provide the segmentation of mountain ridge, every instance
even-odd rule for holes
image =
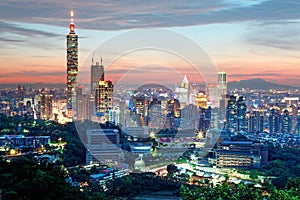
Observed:
[[[249,89],[255,89],[268,90],[272,89],[281,90],[288,90],[299,89],[299,87],[297,87],[286,85],[274,83],[265,80],[261,78],[253,78],[255,79],[251,79],[236,81],[228,82],[227,84],[228,90],[239,89],[244,89],[242,88]]]

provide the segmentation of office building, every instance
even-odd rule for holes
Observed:
[[[130,114],[132,122],[131,126],[147,126],[148,124],[147,117],[148,107],[148,103],[147,99],[143,96],[133,96],[131,97],[130,106]]]
[[[175,88],[176,99],[178,99],[180,103],[181,108],[182,108],[187,105],[189,104],[189,82],[186,75],[185,75],[183,80],[180,86]]]
[[[97,163],[106,164],[116,164],[122,161],[124,158],[121,148],[120,143],[120,138],[119,131],[116,129],[89,129],[87,130],[86,131],[86,145],[87,149],[86,160],[86,164],[93,164]]]
[[[92,60],[91,71],[91,93],[92,95],[96,95],[96,91],[98,87],[99,80],[102,81],[104,81],[104,68],[102,64],[102,57],[101,60],[101,66],[97,61],[95,65],[94,65]]]
[[[281,122],[281,133],[291,133],[292,129],[292,117],[289,113],[288,109],[284,109],[282,113]]]
[[[199,108],[199,123],[198,130],[202,132],[206,132],[211,127],[212,111],[211,107],[207,107],[209,108]]]
[[[246,102],[244,97],[240,96],[237,100],[237,118],[236,116],[237,120],[237,130],[240,131],[246,131],[247,129],[246,113],[247,109]]]
[[[246,113],[247,109],[245,101],[245,98],[241,96],[237,98],[236,96],[230,95],[228,99],[227,100],[226,117],[225,126],[226,129],[232,131],[245,131],[247,130],[247,126]]]
[[[279,133],[280,131],[280,120],[281,122],[280,108],[276,107],[272,107],[270,110],[269,117],[269,132],[272,133]]]
[[[164,128],[172,128],[176,129],[180,126],[181,116],[180,104],[179,100],[172,98],[174,99],[170,99],[172,100],[167,101],[166,114],[166,118]]]
[[[71,16],[70,27],[69,25],[70,30],[69,34],[66,36],[67,40],[67,103],[68,117],[72,118],[76,117],[77,107],[76,109],[77,103],[77,93],[76,95],[78,83],[77,77],[78,71],[78,36],[75,32],[75,25],[73,19],[73,11],[71,11]]]
[[[113,107],[113,85],[111,81],[105,81],[99,80],[98,83],[98,88],[96,102],[96,110],[98,113],[102,113],[104,114],[109,112]]]
[[[34,113],[36,118],[39,118],[45,120],[49,120],[53,119],[53,99],[52,95],[46,94],[48,93],[44,90],[46,89],[42,89],[40,94],[35,96],[34,101]]]
[[[82,120],[86,119],[91,120],[92,120],[92,116],[94,115],[95,111],[95,97],[94,95],[82,94],[83,95],[78,95],[78,112],[77,119]]]
[[[217,163],[217,167],[221,167],[219,168],[226,167],[260,167],[262,162],[266,162],[267,156],[267,150],[266,145],[258,144],[256,144],[250,141],[225,141],[218,144],[216,154]],[[264,159],[263,161],[262,159],[262,155]]]
[[[165,120],[165,110],[161,105],[161,101],[156,98],[150,99],[147,113],[147,120],[149,129],[150,128],[162,128]]]
[[[220,101],[222,97],[222,96],[227,94],[227,76],[226,72],[225,72],[221,71],[223,72],[218,72],[217,79],[217,85],[218,101]]]
[[[262,133],[264,130],[264,122],[265,110],[261,110],[257,109],[256,110],[252,110],[252,113],[248,115],[247,119],[248,121],[248,132],[251,133]]]

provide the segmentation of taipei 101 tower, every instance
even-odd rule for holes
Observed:
[[[72,118],[76,118],[77,112],[77,93],[76,95],[78,83],[77,77],[78,71],[78,36],[75,32],[75,25],[73,19],[73,11],[71,11],[71,19],[69,27],[70,29],[69,35],[68,33],[66,37],[67,39],[67,103],[68,117]]]

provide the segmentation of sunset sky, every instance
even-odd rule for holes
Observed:
[[[66,35],[69,31],[70,11],[74,10],[75,31],[79,36],[79,68],[81,75],[78,81],[84,81],[93,57],[95,61],[100,61],[100,56],[104,57],[103,62],[108,71],[108,78],[114,79],[114,76],[125,77],[130,74],[132,80],[139,70],[146,76],[152,73],[157,75],[153,82],[167,74],[172,78],[180,78],[185,74],[192,77],[194,73],[191,60],[200,55],[198,62],[213,64],[217,67],[211,71],[227,71],[229,81],[253,78],[261,78],[278,83],[300,86],[300,0],[236,0],[190,1],[174,0],[170,1],[160,0],[144,1],[140,0],[128,1],[105,0],[89,1],[84,0],[70,1],[63,0],[59,1],[47,0],[40,1],[34,0],[0,0],[0,83],[13,82],[19,83],[26,82],[66,82]],[[137,46],[132,45],[140,39],[135,37],[139,30],[147,29],[142,36],[154,42],[152,50],[150,43],[144,43],[143,38]],[[149,28],[162,28],[171,34],[163,37],[153,34]],[[167,40],[173,36],[174,46],[170,46],[167,51],[161,50],[160,44]],[[116,43],[118,39],[126,38],[126,34],[130,36],[128,41]],[[203,52],[196,50],[192,43],[198,45]],[[187,49],[186,55],[179,50]],[[200,68],[201,74],[208,70]],[[175,40],[177,36],[185,39]],[[108,48],[113,43],[113,49]],[[137,80],[143,76],[136,76]],[[147,44],[149,46],[138,46]]]

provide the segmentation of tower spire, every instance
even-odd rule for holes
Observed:
[[[102,59],[102,55],[100,56],[101,58],[101,66],[104,66],[102,64],[103,60]]]
[[[74,12],[72,10],[70,13],[70,18],[71,16],[70,21],[70,33],[75,33],[75,26],[73,16],[74,16]]]

